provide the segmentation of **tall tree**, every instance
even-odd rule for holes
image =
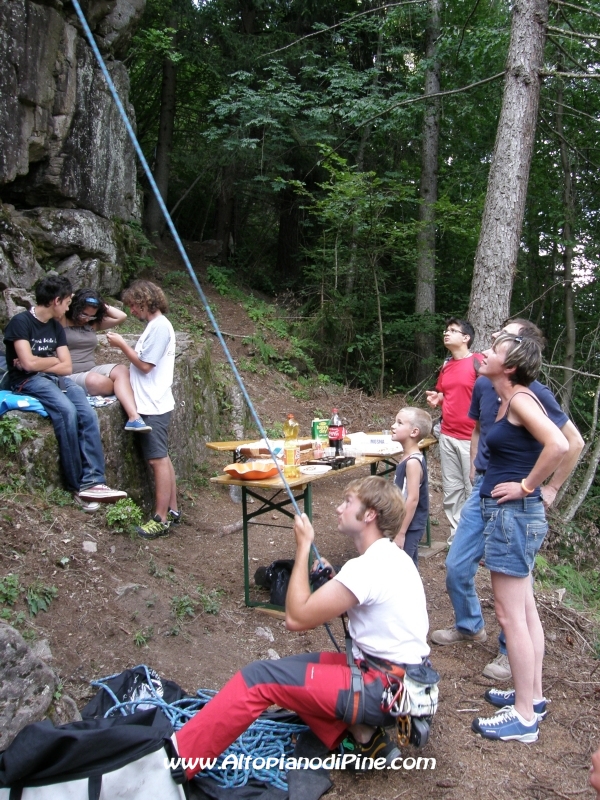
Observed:
[[[469,318],[476,330],[475,348],[487,346],[491,333],[509,316],[511,295],[519,250],[529,175],[536,132],[548,11],[548,0],[516,0],[512,12],[511,35],[507,61],[503,101],[489,176],[481,230],[475,260],[469,310]]]
[[[436,242],[435,206],[438,196],[439,107],[439,99],[435,96],[427,102],[424,114],[422,132],[419,220],[420,224],[417,240],[417,264],[415,313],[419,315],[435,313],[435,276]],[[437,43],[440,36],[440,0],[429,0],[429,13],[426,34],[426,58],[428,62],[425,77],[425,95],[437,95],[440,90],[440,64],[437,54]],[[430,361],[435,352],[435,334],[424,326],[416,334],[417,367],[416,376],[418,383],[427,378],[431,371]]]
[[[170,171],[170,162],[176,111],[176,66],[170,54],[166,54],[163,58],[159,124],[153,171],[153,176],[163,200],[166,204],[168,194]],[[150,191],[145,217],[145,227],[151,237],[161,238],[166,224],[158,202],[154,194]],[[174,19],[169,29],[173,50],[175,47],[175,40],[176,32],[173,26]]]

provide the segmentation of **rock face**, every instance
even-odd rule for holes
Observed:
[[[72,699],[64,696],[58,700],[54,696],[61,683],[50,667],[33,652],[18,631],[4,623],[0,622],[0,751],[5,749],[24,726],[41,720],[47,716],[54,720],[57,725],[81,718]]]
[[[118,226],[140,219],[140,204],[133,147],[93,54],[82,34],[72,8],[68,14],[61,0],[38,2],[31,0],[4,0],[0,5],[0,200],[11,205],[0,207],[0,289],[13,288],[29,289],[43,271],[75,255],[81,260],[84,277],[91,269],[96,288],[113,294],[120,289],[125,254],[121,245]],[[83,7],[102,51],[109,56],[123,55],[145,5],[145,0],[89,0]],[[128,101],[129,81],[124,65],[110,57],[107,66],[132,124],[134,111]]]
[[[205,457],[205,442],[217,438],[218,414],[218,403],[209,350],[199,349],[186,334],[178,334],[173,392],[176,402],[169,431],[169,450],[178,480],[191,480]],[[106,463],[106,477],[109,485],[126,490],[135,501],[144,504],[149,511],[153,501],[153,491],[150,472],[142,457],[136,439],[143,434],[126,433],[123,429],[126,417],[119,403],[97,409]],[[62,486],[58,449],[51,423],[37,414],[21,412],[7,412],[36,434],[34,438],[23,443],[18,454],[13,457],[19,470],[27,474],[30,483],[48,486]],[[133,347],[138,337],[126,334],[125,338]],[[110,358],[103,358],[102,362],[108,362]]]

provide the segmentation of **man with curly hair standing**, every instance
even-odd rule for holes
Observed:
[[[168,453],[168,429],[174,405],[174,400],[171,388],[173,381],[176,343],[173,327],[165,315],[168,309],[167,301],[162,289],[147,280],[137,280],[122,295],[123,302],[129,306],[132,315],[148,325],[133,349],[121,336],[111,330],[106,334],[110,345],[121,350],[131,363],[130,377],[137,407],[141,417],[153,429],[139,440],[143,454],[152,469],[155,483],[155,514],[147,523],[136,528],[138,533],[144,539],[154,539],[167,534],[172,523],[180,521],[180,513],[177,509],[176,480],[174,469]]]

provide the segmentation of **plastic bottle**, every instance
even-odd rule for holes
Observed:
[[[335,448],[335,456],[343,456],[343,441],[345,434],[345,430],[338,413],[338,408],[332,408],[332,416],[329,422],[328,430],[329,446]]]
[[[299,468],[300,460],[300,449],[298,441],[299,433],[299,424],[295,419],[293,414],[288,414],[287,419],[283,426],[284,438],[284,473],[287,478],[296,478],[300,477],[300,472]]]

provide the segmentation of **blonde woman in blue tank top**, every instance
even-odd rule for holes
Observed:
[[[547,524],[539,485],[554,472],[568,449],[567,440],[546,414],[536,397],[527,387],[538,375],[541,365],[541,345],[537,336],[502,333],[485,353],[480,372],[491,380],[500,399],[497,418],[487,438],[491,458],[480,491],[482,512],[485,522],[485,565],[490,570],[497,619],[505,632],[508,657],[514,681],[514,690],[489,689],[485,694],[487,700],[501,709],[492,717],[474,719],[472,729],[485,738],[529,742],[537,741],[539,721],[546,716],[546,702],[542,688],[542,665],[544,653],[544,635],[534,599],[531,575],[536,554],[547,532]]]

